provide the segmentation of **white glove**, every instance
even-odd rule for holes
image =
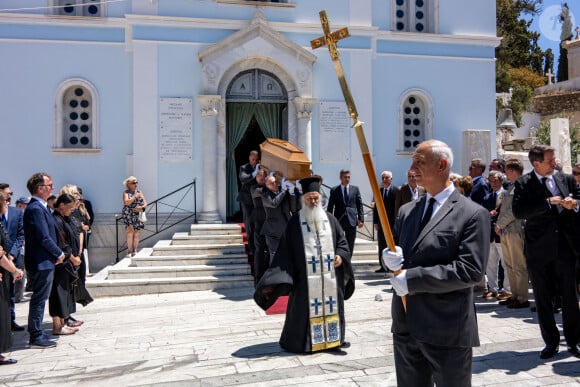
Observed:
[[[260,164],[261,163],[257,163],[253,172],[252,173],[252,177],[255,178],[259,170]]]
[[[407,270],[403,270],[400,274],[392,277],[390,281],[393,288],[397,295],[401,297],[406,295],[410,292],[408,290],[406,274]]]
[[[287,189],[289,190],[289,194],[292,195],[296,194],[295,193],[294,188],[295,190],[295,186],[289,181],[287,181],[286,184]]]
[[[401,269],[404,261],[403,252],[401,247],[396,246],[396,250],[394,253],[387,248],[384,249],[382,255],[382,261],[385,266],[389,269],[395,272]]]
[[[303,192],[302,193],[302,188],[300,182],[300,180],[296,180],[296,187],[301,195]]]

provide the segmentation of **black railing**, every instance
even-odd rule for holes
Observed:
[[[363,210],[365,222],[362,228],[357,228],[357,233],[364,237],[374,241],[375,239],[375,230],[373,222],[373,208],[370,203],[368,204],[363,202]],[[331,187],[323,183],[321,189],[321,193],[323,197],[323,205],[325,209],[327,205],[330,194]]]
[[[147,220],[144,229],[141,230],[141,235],[140,242],[143,242],[176,225],[185,222],[193,217],[193,223],[197,223],[196,190],[196,177],[193,181],[153,201],[148,203],[146,210]],[[119,231],[120,225],[123,221],[122,215],[115,215],[116,223],[116,262],[119,262],[119,257],[121,253],[127,250],[127,244],[126,240],[121,246],[119,239]],[[183,207],[184,201],[192,195],[193,211]],[[125,228],[123,223],[122,228],[124,238],[124,232]]]

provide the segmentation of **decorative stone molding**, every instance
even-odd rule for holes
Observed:
[[[221,97],[220,95],[198,95],[198,101],[200,105],[200,110],[202,117],[215,116],[218,114]]]
[[[298,119],[306,118],[310,119],[312,116],[312,106],[316,103],[316,99],[312,98],[306,98],[296,97],[293,102],[296,108],[296,114]]]

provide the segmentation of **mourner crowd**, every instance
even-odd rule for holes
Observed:
[[[29,344],[31,348],[48,348],[57,346],[55,342],[43,330],[43,319],[47,300],[49,313],[52,318],[52,335],[70,335],[76,333],[83,322],[74,318],[77,303],[85,306],[93,300],[85,287],[86,275],[88,271],[86,255],[94,216],[90,201],[83,199],[81,188],[70,184],[63,186],[57,196],[53,195],[54,187],[50,176],[45,173],[36,173],[30,177],[26,184],[31,196],[16,200],[16,206],[12,206],[12,193],[9,183],[0,183],[0,365],[14,364],[18,361],[1,355],[11,347],[12,331],[25,331],[24,327],[18,324],[14,305],[25,300],[24,293],[30,291],[28,321]]]
[[[542,145],[533,146],[528,155],[532,170],[524,175],[524,163],[516,159],[472,160],[467,177],[452,172],[453,156],[449,146],[433,139],[420,145],[415,153],[404,184],[399,187],[394,184],[391,171],[381,172],[381,197],[372,199],[383,201],[397,246],[396,251],[389,251],[375,208],[373,219],[378,238],[378,272],[393,272],[391,280],[395,294],[392,307],[395,358],[398,385],[471,385],[472,347],[479,345],[473,297],[498,301],[498,306],[513,309],[529,308],[536,313],[544,346],[539,358],[549,359],[559,352],[560,336],[554,315],[561,312],[566,346],[570,354],[580,358],[580,314],[578,300],[580,289],[580,245],[577,241],[580,229],[578,206],[580,195],[580,163],[573,166],[573,175],[565,174],[558,164],[554,148]],[[265,310],[281,295],[289,295],[286,322],[280,340],[281,347],[293,352],[311,352],[317,350],[346,348],[342,303],[355,291],[351,260],[357,230],[365,222],[360,189],[350,183],[350,170],[340,170],[340,184],[331,188],[328,197],[320,189],[322,179],[316,176],[296,181],[287,181],[277,172],[260,165],[258,152],[252,151],[248,163],[240,168],[241,189],[238,198],[241,204],[257,283],[254,299]],[[314,322],[319,314],[317,296],[308,287],[328,286],[312,280],[317,277],[315,257],[326,257],[319,250],[311,253],[308,244],[325,245],[316,238],[309,242],[308,232],[317,225],[303,212],[312,200],[327,211],[322,220],[331,226],[335,254],[342,257],[334,267],[337,279],[331,293],[338,289],[338,310],[340,321],[337,344],[318,345],[324,338],[317,337]],[[533,291],[534,307],[529,302],[529,284]],[[306,190],[302,182],[312,185],[313,178],[317,185]],[[320,275],[324,280],[324,268]]]

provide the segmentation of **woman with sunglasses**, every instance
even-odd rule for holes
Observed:
[[[144,223],[139,220],[139,213],[145,211],[147,204],[147,202],[142,192],[138,188],[138,182],[136,177],[130,175],[123,183],[127,189],[123,193],[123,206],[122,214],[126,228],[126,235],[128,252],[127,257],[131,256],[135,256],[139,241],[140,234],[140,230],[144,228]]]

